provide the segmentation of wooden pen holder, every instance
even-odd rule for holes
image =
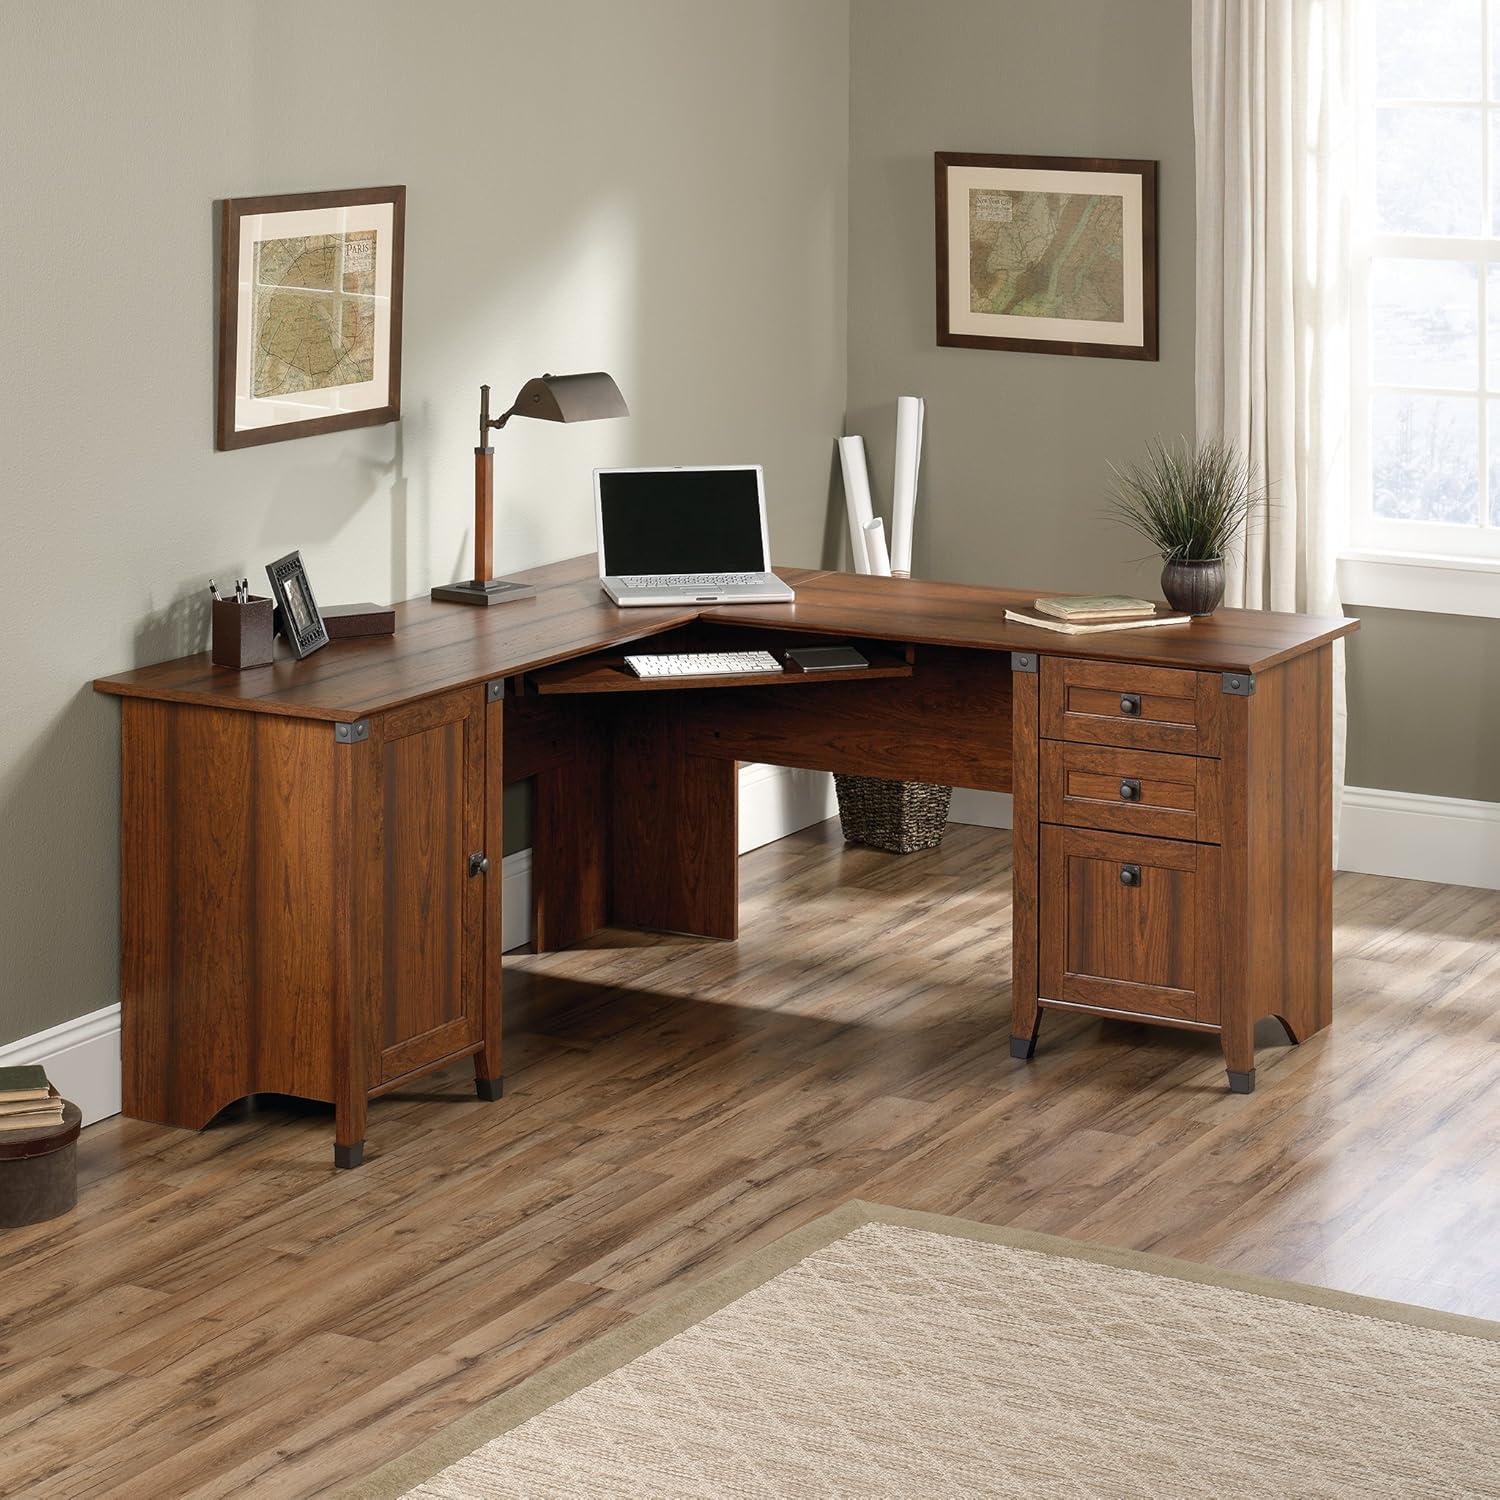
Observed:
[[[234,668],[247,668],[271,664],[274,658],[273,599],[251,595],[242,603],[232,599],[212,601],[212,635],[211,658],[215,665]]]

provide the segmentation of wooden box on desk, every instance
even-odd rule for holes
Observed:
[[[395,630],[395,609],[390,606],[381,606],[371,603],[357,603],[326,608],[321,611],[330,641],[377,635],[392,635]]]

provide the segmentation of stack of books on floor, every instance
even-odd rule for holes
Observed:
[[[1086,634],[1161,625],[1189,623],[1190,617],[1145,600],[1124,596],[1101,595],[1099,596],[1038,598],[1032,608],[1006,609],[1007,620],[1065,634]]]
[[[63,1115],[63,1099],[48,1081],[44,1068],[39,1065],[0,1067],[0,1131],[16,1131],[42,1128],[60,1123]]]

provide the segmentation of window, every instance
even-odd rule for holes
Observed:
[[[1373,54],[1367,61],[1370,161],[1369,258],[1360,268],[1368,315],[1362,351],[1364,436],[1353,518],[1353,545],[1372,551],[1500,559],[1500,0],[1376,0]]]

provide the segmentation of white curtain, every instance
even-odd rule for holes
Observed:
[[[1359,192],[1359,0],[1194,0],[1192,45],[1197,199],[1196,332],[1197,427],[1200,437],[1222,435],[1239,445],[1271,493],[1246,533],[1242,567],[1229,566],[1226,596],[1229,604],[1333,616],[1342,613],[1335,567],[1350,508],[1354,241]],[[1342,643],[1335,646],[1334,717],[1335,830],[1343,781],[1345,725]]]

